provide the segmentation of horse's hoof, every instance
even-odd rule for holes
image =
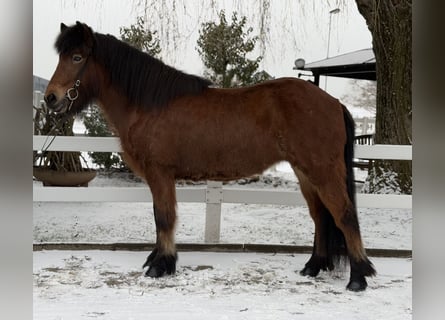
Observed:
[[[364,277],[363,278],[363,279],[350,280],[346,288],[351,291],[356,292],[364,291],[367,287],[367,283]]]
[[[145,275],[147,277],[155,278],[162,277],[165,271],[160,268],[151,266],[146,272]]]
[[[144,266],[149,266],[148,270],[146,271],[145,276],[155,278],[161,277],[165,274],[170,275],[175,273],[176,269],[176,265],[177,255],[159,255],[152,259],[148,259]]]
[[[143,264],[142,268],[148,267],[151,266],[151,265],[153,261],[156,257],[158,254],[158,250],[156,247],[150,254],[147,258],[145,263]]]
[[[304,276],[315,277],[319,274],[320,269],[318,268],[314,268],[307,266],[305,266],[303,270],[300,271],[300,275]]]

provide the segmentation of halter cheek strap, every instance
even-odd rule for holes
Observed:
[[[80,85],[80,81],[81,80],[77,79],[74,84],[70,89],[68,89],[65,96],[70,102],[70,103],[67,110],[68,111],[70,110],[74,101],[78,98],[79,94],[78,90],[77,90]]]
[[[65,96],[66,99],[69,100],[69,105],[67,109],[68,112],[70,110],[72,106],[74,101],[78,99],[79,95],[78,88],[79,88],[81,83],[80,79],[84,72],[85,71],[88,60],[89,55],[88,55],[84,64],[79,71],[77,75],[77,79],[72,87],[67,90]]]

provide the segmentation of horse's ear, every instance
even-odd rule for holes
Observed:
[[[85,38],[85,44],[90,48],[92,48],[94,43],[94,37],[92,29],[86,24],[78,21],[76,21],[76,25],[81,27],[83,31]]]
[[[63,23],[61,23],[60,26],[60,31],[62,32],[68,27]]]

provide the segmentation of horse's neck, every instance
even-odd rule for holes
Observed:
[[[106,92],[98,99],[98,103],[104,114],[110,128],[117,134],[121,137],[125,136],[129,128],[134,121],[135,117],[135,112],[131,110],[127,100],[121,95],[112,90],[113,91]]]

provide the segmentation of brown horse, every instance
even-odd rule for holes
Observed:
[[[78,112],[90,103],[97,103],[102,109],[110,125],[120,137],[125,160],[131,169],[146,180],[152,193],[157,236],[156,246],[145,262],[147,276],[156,277],[175,273],[177,256],[174,240],[176,213],[175,179],[210,180],[227,181],[258,174],[279,161],[289,161],[297,175],[315,227],[313,254],[300,274],[314,277],[322,270],[332,270],[342,256],[348,256],[350,263],[350,280],[346,288],[356,291],[364,290],[367,285],[365,277],[375,275],[375,270],[367,257],[362,243],[355,203],[354,179],[352,170],[354,123],[346,108],[338,101],[311,83],[291,78],[277,79],[248,87],[233,89],[210,88],[210,81],[177,70],[111,36],[94,32],[86,25],[78,22],[70,28],[61,23],[61,32],[55,43],[59,56],[59,63],[46,91],[45,102],[54,112]]]

